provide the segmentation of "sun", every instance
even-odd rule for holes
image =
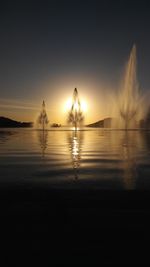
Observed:
[[[65,112],[69,112],[71,110],[72,104],[72,99],[71,98],[67,100],[64,105],[64,110]],[[85,100],[81,100],[80,103],[81,107],[81,111],[84,113],[88,112],[87,111],[87,102]]]
[[[67,100],[64,105],[64,110],[67,112],[69,112],[70,108],[71,110],[72,103],[72,99],[71,98]]]
[[[87,111],[87,102],[83,100],[82,102],[81,100],[81,109],[85,114]]]

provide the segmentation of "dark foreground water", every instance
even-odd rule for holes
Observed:
[[[43,132],[39,130],[29,129],[6,129],[0,130],[0,172],[1,174],[0,183],[29,183],[46,184],[51,187],[76,188],[115,189],[128,189],[150,189],[150,131],[124,131],[96,129],[85,129],[75,132],[68,129],[58,128],[61,130],[51,130]]]
[[[37,266],[38,263],[42,266],[73,266],[96,265],[101,266],[102,264],[120,266],[124,263],[128,265],[150,263],[149,251],[150,247],[150,137],[149,131],[124,131],[87,129],[76,132],[61,128],[60,130],[52,130],[44,132],[31,129],[0,129],[0,242],[1,246],[0,255],[4,262],[2,266]]]

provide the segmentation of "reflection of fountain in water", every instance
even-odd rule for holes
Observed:
[[[48,131],[46,130],[43,131],[42,129],[42,131],[38,131],[38,136],[39,142],[41,149],[42,156],[44,159],[46,149],[48,144]]]
[[[141,133],[144,141],[144,145],[145,149],[149,151],[150,154],[150,131],[142,131]]]
[[[82,146],[83,138],[83,131],[75,131],[77,130],[70,132],[68,137],[69,149],[71,153],[72,165],[74,170],[75,180],[79,179],[78,178],[79,169],[80,165],[81,155]]]
[[[71,109],[69,113],[68,120],[68,122],[72,124],[75,128],[76,129],[78,128],[76,127],[82,123],[84,118],[83,115],[81,108],[81,104],[79,98],[77,88],[75,88],[74,91],[73,96]]]
[[[134,45],[131,52],[128,63],[127,64],[125,74],[124,81],[119,100],[119,111],[121,119],[123,120],[125,129],[132,128],[136,127],[136,121],[140,112],[140,106],[141,98],[139,92],[139,86],[137,81],[136,72],[136,46]]]
[[[141,137],[139,132],[136,132],[136,136],[135,133],[130,131],[131,132],[125,132],[124,135],[122,142],[122,147],[121,154],[122,158],[123,178],[123,182],[126,189],[130,190],[135,188],[136,180],[138,175],[137,168],[136,158],[138,146],[141,141]],[[135,141],[136,138],[136,143]]]

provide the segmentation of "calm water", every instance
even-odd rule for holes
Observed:
[[[85,129],[77,132],[66,129],[60,128],[43,132],[39,130],[29,129],[0,129],[0,183],[40,183],[51,187],[76,188],[124,189],[150,189],[150,132],[142,131],[124,131],[97,129]]]

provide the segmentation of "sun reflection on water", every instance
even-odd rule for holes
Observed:
[[[68,138],[69,148],[69,149],[71,153],[72,167],[73,165],[75,179],[76,181],[79,177],[79,170],[81,158],[82,147],[83,141],[83,132],[79,130],[77,130],[69,132]]]

